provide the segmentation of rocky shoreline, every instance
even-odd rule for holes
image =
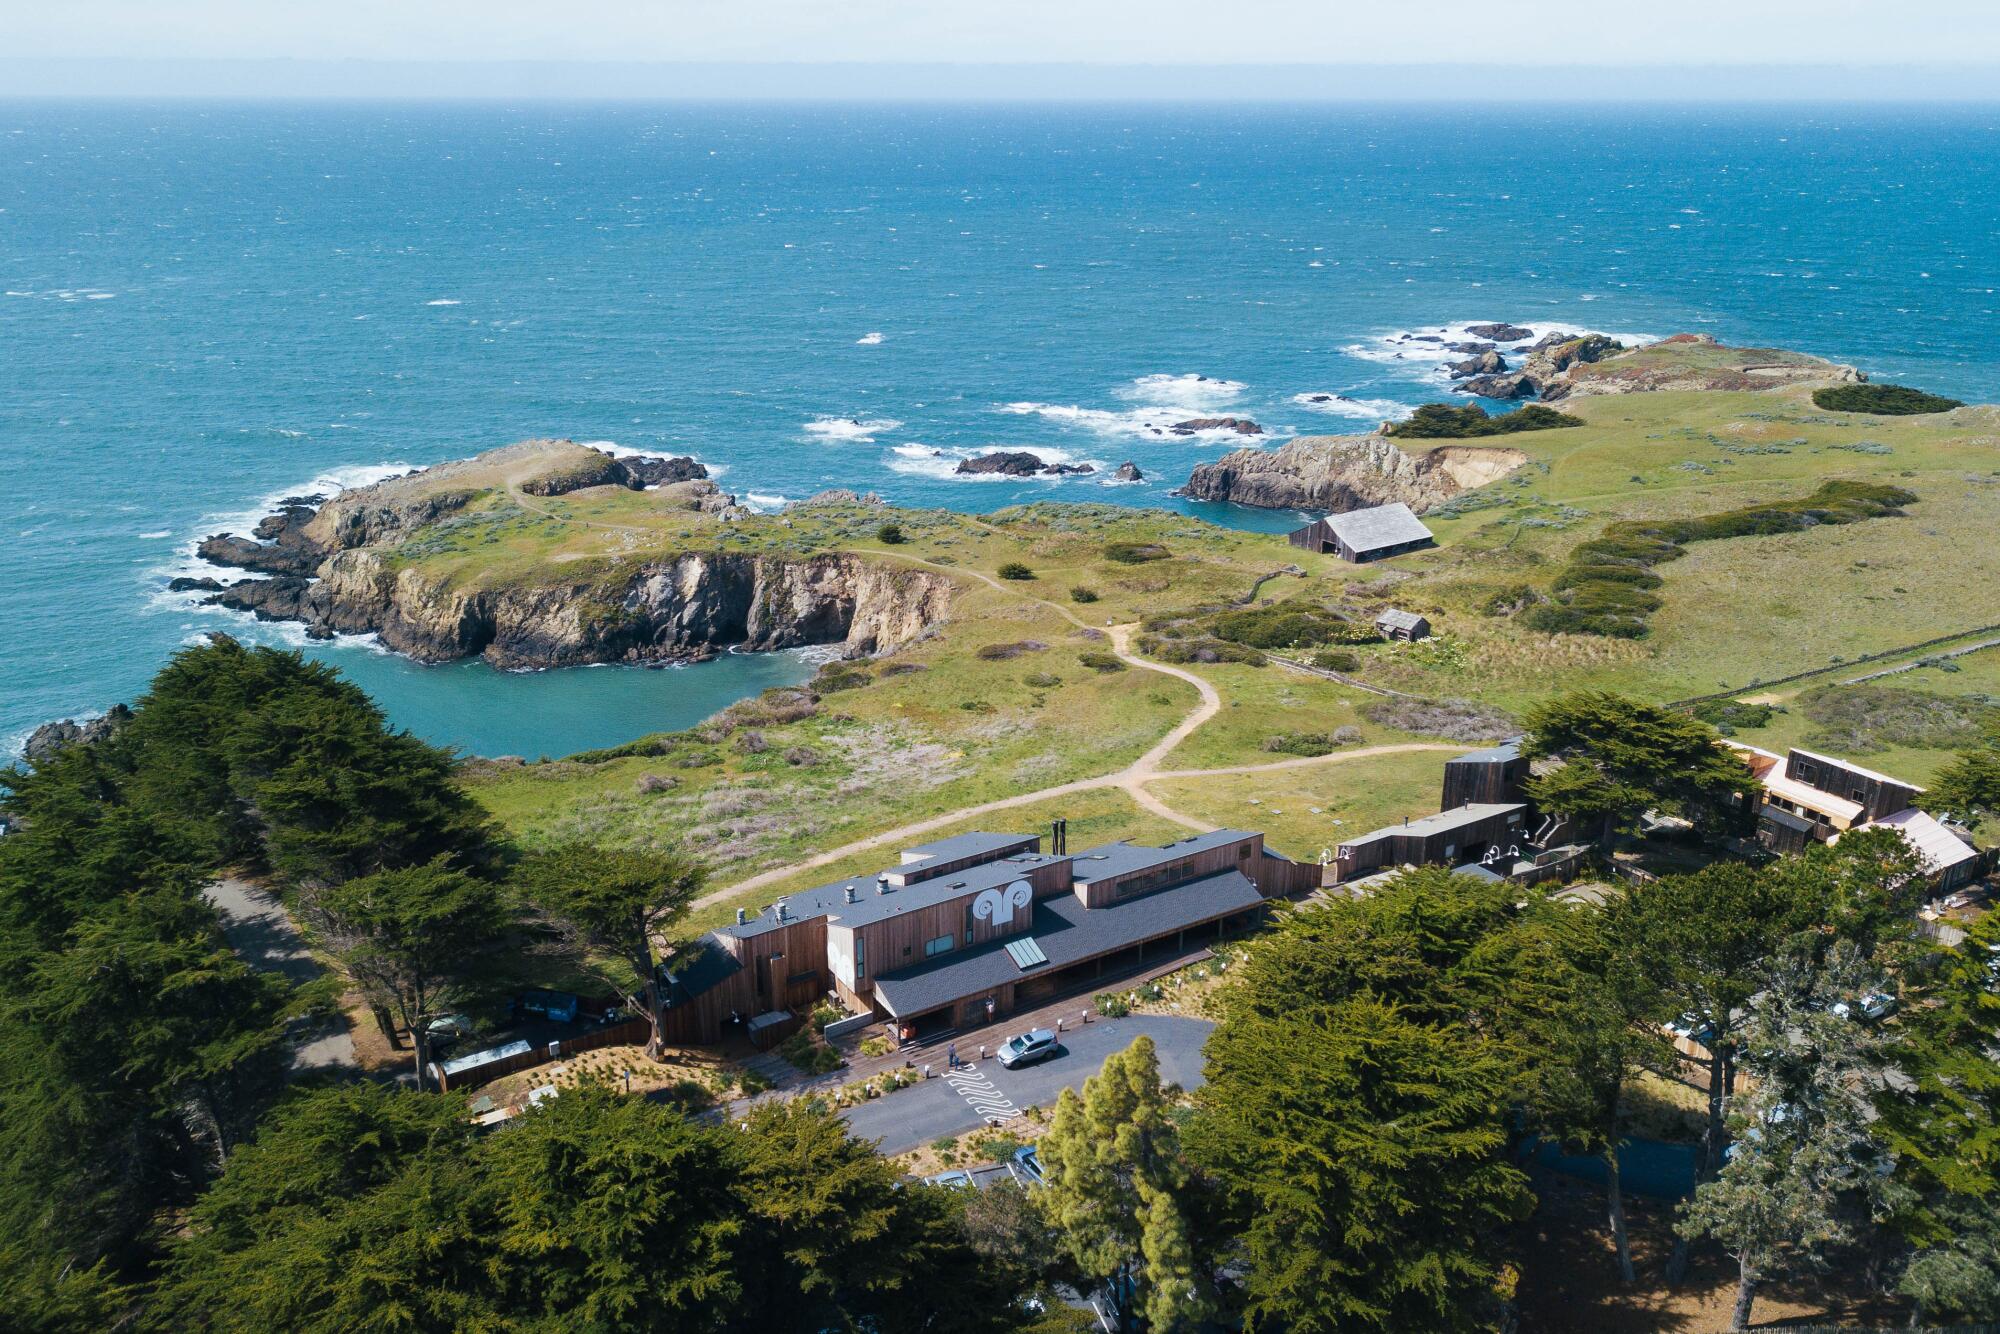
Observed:
[[[1473,446],[1445,446],[1420,455],[1406,452],[1387,436],[1376,435],[1299,437],[1276,450],[1242,449],[1195,467],[1181,493],[1192,498],[1267,508],[1340,512],[1400,501],[1420,513],[1468,489],[1498,479],[1528,460],[1519,450]]]
[[[196,552],[211,564],[262,576],[226,584],[205,576],[183,576],[169,587],[208,594],[201,601],[267,620],[302,623],[310,637],[373,633],[385,647],[425,663],[479,656],[506,670],[602,663],[672,664],[703,660],[726,650],[760,651],[837,643],[853,654],[890,651],[945,619],[954,585],[946,576],[871,561],[845,553],[797,557],[693,550],[620,568],[565,576],[560,565],[531,581],[465,586],[389,555],[395,546],[503,485],[529,497],[557,496],[594,486],[665,487],[687,508],[727,522],[743,513],[693,459],[619,458],[567,441],[533,441],[327,498],[290,497],[247,536],[225,533],[203,539]]]

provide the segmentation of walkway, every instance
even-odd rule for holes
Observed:
[[[255,970],[278,974],[296,986],[315,981],[324,974],[282,903],[267,889],[229,876],[206,886],[205,895],[218,911],[224,931],[234,951]],[[331,1069],[362,1072],[344,1016],[337,1015],[314,1024],[302,1022],[293,1031],[293,1075]]]

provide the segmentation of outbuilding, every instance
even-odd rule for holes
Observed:
[[[1432,632],[1430,624],[1426,618],[1415,613],[1392,608],[1382,612],[1374,622],[1376,630],[1386,639],[1394,641],[1414,642],[1429,638]]]

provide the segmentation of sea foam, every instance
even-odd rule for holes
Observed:
[[[809,435],[825,441],[872,443],[878,433],[895,430],[904,424],[896,419],[865,419],[821,416],[803,425],[802,430]]]
[[[1064,475],[1036,474],[1027,478],[1003,473],[959,474],[956,469],[959,462],[1001,449],[1032,454],[1044,465],[1088,463],[1101,472],[1107,466],[1100,460],[1084,458],[1071,451],[1051,446],[995,446],[984,449],[941,447],[913,442],[895,446],[884,455],[884,461],[891,470],[909,475],[964,482],[987,482],[1060,481]]]

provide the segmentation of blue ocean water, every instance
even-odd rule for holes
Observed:
[[[2000,254],[2000,108],[1273,108],[0,104],[0,739],[134,695],[173,647],[214,628],[281,643],[293,632],[191,607],[161,589],[197,536],[246,521],[268,498],[547,434],[699,456],[751,502],[771,506],[840,484],[905,502],[984,510],[1039,496],[1165,506],[1193,464],[1243,442],[1216,432],[1181,437],[1161,429],[1196,415],[1245,415],[1285,435],[1353,430],[1441,394],[1435,363],[1387,340],[1482,319],[1655,336],[1688,329],[1817,352],[1960,397],[1994,398]],[[557,754],[691,721],[737,696],[809,670],[788,654],[668,671],[590,669],[508,677],[477,664],[421,669],[355,642],[318,646],[415,732],[482,753]],[[961,479],[950,472],[961,455],[1003,445],[1147,472],[1146,482]],[[1275,530],[1293,517],[1205,506],[1205,518]]]

